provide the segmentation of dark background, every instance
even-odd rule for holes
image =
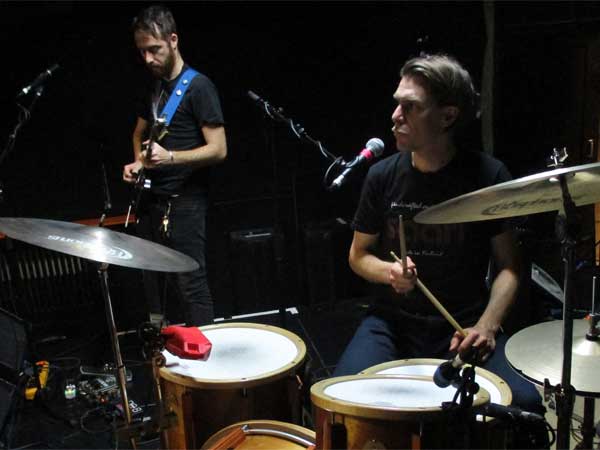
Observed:
[[[351,160],[371,136],[385,141],[387,156],[395,151],[390,129],[399,69],[406,59],[422,51],[442,51],[458,57],[472,73],[477,89],[481,89],[486,42],[491,45],[493,81],[482,99],[490,106],[493,137],[486,143],[517,177],[546,170],[545,161],[553,147],[569,147],[568,166],[595,161],[598,131],[596,38],[600,23],[600,6],[590,2],[488,2],[494,28],[486,27],[483,2],[220,2],[168,2],[178,23],[181,47],[185,61],[210,77],[218,87],[227,124],[228,160],[214,170],[212,198],[209,220],[211,283],[218,315],[261,310],[274,305],[330,306],[343,299],[365,296],[365,285],[348,271],[346,257],[352,234],[348,227],[360,190],[360,175],[338,192],[328,192],[321,181],[329,164],[314,145],[299,140],[287,125],[267,119],[246,94],[249,89],[279,108],[334,154]],[[2,36],[2,74],[0,135],[3,147],[18,118],[14,95],[52,63],[62,65],[35,106],[31,119],[19,132],[15,148],[0,167],[0,179],[4,186],[3,215],[34,217],[68,221],[100,217],[104,203],[102,165],[106,167],[114,217],[126,212],[131,192],[121,180],[122,166],[130,161],[135,98],[147,77],[135,51],[129,26],[134,15],[148,4],[140,2],[0,2],[0,32]],[[553,231],[554,213],[543,213],[522,222],[522,244],[528,259],[542,266],[561,283],[561,262]],[[111,268],[119,318],[140,307],[138,270]],[[40,306],[14,289],[3,294],[13,296],[11,309],[42,323],[50,310],[64,318],[64,294]],[[581,221],[588,240],[577,259],[581,267],[593,265],[593,207],[581,208]],[[481,121],[474,124],[461,142],[471,148],[482,149]],[[580,305],[586,307],[589,273],[582,275]],[[72,299],[68,311],[82,308]]]

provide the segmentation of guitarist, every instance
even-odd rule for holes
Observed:
[[[195,272],[169,274],[167,286],[174,286],[182,303],[184,320],[189,327],[212,323],[214,317],[212,300],[208,285],[205,258],[206,234],[206,214],[208,203],[209,167],[225,160],[227,151],[223,116],[217,91],[213,83],[203,74],[188,70],[179,49],[179,38],[172,13],[164,6],[152,6],[145,9],[134,19],[132,27],[136,46],[143,61],[156,80],[154,89],[139,111],[133,135],[134,162],[124,166],[123,178],[126,182],[135,183],[141,170],[152,185],[142,195],[143,200],[135,211],[138,221],[138,233],[141,237],[161,243],[194,258],[200,266]],[[166,307],[162,299],[163,289],[159,289],[156,273],[144,272],[144,283],[151,321],[162,324]],[[163,110],[167,110],[172,97],[177,105],[169,122],[166,135],[147,140],[147,134]]]

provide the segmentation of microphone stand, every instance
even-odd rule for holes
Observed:
[[[284,123],[289,125],[294,135],[302,141],[309,143],[317,147],[322,155],[327,159],[332,161],[332,165],[328,168],[324,177],[324,184],[328,190],[332,189],[328,182],[329,174],[334,166],[343,166],[344,164],[341,157],[337,157],[323,147],[321,142],[312,138],[306,131],[303,126],[296,122],[294,120],[283,115],[283,109],[280,107],[274,107],[267,101],[263,99],[253,92],[248,90],[249,97],[256,102],[268,117],[275,121]]]
[[[98,227],[103,227],[107,214],[112,210],[112,206],[109,187],[107,177],[106,168],[103,160],[102,159],[101,164],[102,177],[103,185],[104,203],[103,212],[100,218]],[[103,144],[100,144],[100,151],[103,147]]]
[[[341,157],[336,158],[335,156],[325,149],[321,142],[312,138],[306,131],[303,126],[283,114],[283,108],[273,106],[267,101],[260,97],[252,91],[248,91],[248,95],[259,107],[263,111],[265,116],[275,122],[279,122],[287,124],[298,139],[316,146],[324,157],[333,161],[326,173],[324,181],[325,183],[332,167],[341,163]],[[295,237],[297,276],[298,286],[300,286],[302,281],[301,260],[299,252],[299,246],[300,238],[296,184],[296,173],[294,172],[292,176],[292,197],[294,220],[294,229]],[[274,178],[273,186],[274,206],[274,220],[278,220],[279,210],[277,206],[277,171],[274,141],[274,128],[270,127],[268,135],[268,146],[272,155]],[[279,312],[283,323],[285,323],[285,308],[281,306]],[[295,291],[298,293],[299,289]]]
[[[11,133],[10,133],[5,147],[0,154],[0,167],[5,159],[12,151],[14,149],[18,133],[23,126],[29,121],[34,108],[37,102],[44,92],[44,86],[39,86],[34,91],[33,97],[28,107],[23,106],[17,100],[16,104],[20,109],[16,125]],[[4,199],[4,191],[3,184],[0,180],[0,204]]]
[[[458,378],[456,383],[452,383],[457,389],[452,401],[442,403],[442,410],[451,412],[456,425],[465,427],[462,448],[470,448],[470,422],[468,419],[474,399],[474,395],[479,391],[479,386],[475,381],[475,365],[470,365],[463,368],[461,374]],[[457,399],[461,400],[457,403]]]

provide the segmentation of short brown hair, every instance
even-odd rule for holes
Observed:
[[[173,15],[169,9],[161,5],[154,5],[144,9],[133,19],[132,28],[133,33],[140,31],[151,34],[154,38],[166,40],[174,33],[177,34],[177,27]]]
[[[422,80],[438,105],[443,106],[456,106],[459,110],[459,115],[451,128],[462,128],[478,115],[478,102],[479,96],[474,87],[469,72],[453,57],[443,54],[433,54],[431,55],[422,55],[408,60],[401,69],[400,76],[414,76]]]

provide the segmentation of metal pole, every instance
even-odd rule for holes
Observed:
[[[127,425],[132,424],[132,417],[129,405],[126,384],[126,370],[122,359],[114,316],[110,296],[108,284],[108,276],[107,272],[108,264],[101,263],[98,270],[102,292],[105,302],[106,315],[109,329],[117,371],[116,373],[121,395],[121,401],[126,420]],[[133,449],[137,449],[135,438],[130,436],[130,442]]]

